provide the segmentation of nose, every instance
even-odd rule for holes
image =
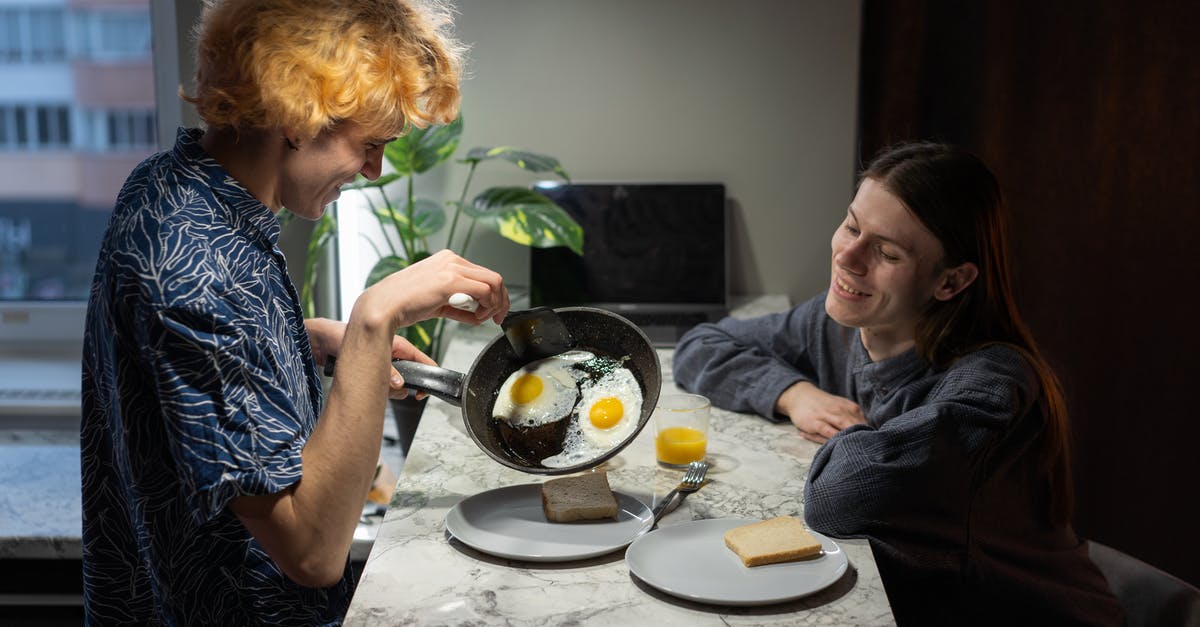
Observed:
[[[374,181],[380,177],[382,170],[382,162],[384,150],[382,146],[378,148],[367,151],[367,157],[359,173],[370,181]]]
[[[857,238],[847,242],[841,242],[840,247],[835,237],[834,258],[834,263],[840,268],[850,273],[861,276],[865,274],[867,269],[866,256],[868,245],[863,238]]]

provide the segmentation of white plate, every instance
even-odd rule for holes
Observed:
[[[759,521],[751,519],[725,518],[692,521],[658,529],[637,539],[626,551],[626,561],[632,573],[650,586],[677,597],[720,605],[761,605],[789,601],[820,591],[837,581],[848,570],[847,556],[834,541],[821,534],[810,531],[822,544],[825,555],[809,560],[750,567],[744,566],[739,557],[725,545],[723,536],[728,529]]]
[[[542,508],[539,483],[493,489],[468,497],[450,509],[445,519],[446,529],[462,542],[482,552],[509,559],[550,562],[580,559],[606,554],[624,547],[653,523],[650,509],[637,498],[613,491],[619,508],[616,521],[582,521],[567,523],[548,523]]]

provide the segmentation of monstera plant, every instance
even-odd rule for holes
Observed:
[[[463,124],[461,116],[451,124],[412,130],[385,146],[385,160],[392,168],[373,182],[361,177],[343,189],[360,190],[384,235],[383,245],[375,247],[380,257],[368,275],[365,287],[430,255],[429,238],[449,226],[445,245],[466,257],[476,226],[483,226],[518,244],[534,247],[565,246],[582,255],[583,235],[581,226],[551,200],[528,187],[512,186],[486,188],[468,200],[471,183],[478,166],[487,162],[505,162],[529,172],[550,174],[568,182],[570,178],[555,158],[507,146],[473,148],[462,158],[451,161],[460,141]],[[413,188],[416,177],[442,166],[456,163],[468,168],[459,198],[440,201],[416,196]],[[318,258],[337,226],[332,217],[327,216],[315,225],[310,241],[301,294],[306,315],[313,315],[312,296]],[[445,352],[447,327],[444,319],[432,319],[398,331],[418,348],[440,362]]]

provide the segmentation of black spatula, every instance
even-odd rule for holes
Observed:
[[[532,309],[509,311],[500,326],[517,356],[526,362],[557,355],[568,351],[575,347],[576,341],[565,324],[553,309],[546,307],[536,307]],[[451,296],[449,302],[450,306],[468,311],[475,311],[478,307],[477,302],[468,295],[459,293]]]

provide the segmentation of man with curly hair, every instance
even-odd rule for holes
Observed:
[[[148,158],[131,173],[118,197],[99,255],[89,306],[83,364],[82,474],[85,605],[89,624],[337,624],[345,614],[353,588],[348,558],[353,534],[376,468],[387,396],[403,397],[402,380],[388,363],[394,357],[433,363],[393,330],[438,315],[473,324],[502,319],[510,304],[501,276],[445,250],[388,277],[362,292],[347,322],[304,318],[278,246],[280,208],[316,220],[347,181],[380,177],[384,145],[409,127],[451,122],[458,113],[462,47],[449,35],[445,9],[403,0],[223,0],[208,4],[198,26],[196,91],[183,97],[195,106],[206,128],[179,130],[174,148]],[[336,355],[339,374],[325,399],[317,368]],[[481,304],[474,314],[447,307],[449,295],[466,292]]]

